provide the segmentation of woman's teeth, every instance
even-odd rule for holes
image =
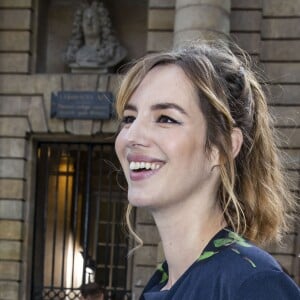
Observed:
[[[135,162],[131,161],[129,166],[130,170],[137,170],[144,169],[151,170],[149,169],[153,170],[157,169],[161,166],[160,165],[156,163],[142,162]]]

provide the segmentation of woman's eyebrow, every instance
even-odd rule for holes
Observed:
[[[158,103],[151,106],[151,110],[161,110],[170,109],[174,109],[182,113],[183,114],[188,116],[188,113],[180,106],[174,103],[165,102],[163,103]]]
[[[126,110],[131,110],[137,112],[137,107],[134,105],[130,104],[126,104],[124,108],[124,112]]]

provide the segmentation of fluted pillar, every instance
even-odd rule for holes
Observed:
[[[230,20],[231,0],[176,0],[176,6],[174,30],[174,45],[176,46],[188,40],[201,39],[217,39],[221,38],[226,40],[229,35],[230,29]]]

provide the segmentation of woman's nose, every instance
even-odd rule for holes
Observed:
[[[129,146],[134,146],[138,145],[143,146],[145,147],[149,145],[151,140],[150,135],[151,137],[151,128],[145,121],[137,119],[135,119],[135,120],[130,126],[128,129],[126,137],[128,145]]]

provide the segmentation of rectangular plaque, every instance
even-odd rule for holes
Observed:
[[[51,118],[66,119],[74,119],[95,120],[93,119],[102,120],[107,120],[113,117],[113,106],[114,98],[111,92],[82,91],[59,91],[59,92],[51,94]]]

